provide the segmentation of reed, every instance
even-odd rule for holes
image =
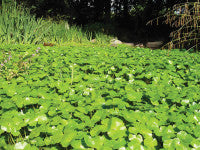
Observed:
[[[0,42],[3,43],[21,43],[25,44],[25,43],[29,44],[32,43],[37,44],[35,43],[40,43],[45,36],[46,32],[47,33],[51,26],[49,26],[49,22],[42,19],[37,19],[33,16],[31,16],[28,10],[29,9],[25,9],[21,6],[17,6],[16,2],[14,1],[11,3],[4,3],[4,0],[2,3],[2,8],[0,12]]]
[[[179,4],[174,5],[174,7],[163,16],[157,18],[149,21],[147,24],[152,24],[153,22],[157,22],[158,25],[158,23],[160,18],[164,17],[166,18],[164,22],[164,23],[168,24],[172,27],[177,29],[170,33],[171,41],[166,44],[163,48],[167,48],[166,47],[170,50],[176,48],[185,48],[189,50],[193,49],[197,49],[195,50],[198,51],[200,44],[200,24],[199,26],[200,20],[200,4],[199,0],[195,2],[187,2]]]
[[[86,30],[83,31],[81,27],[74,26],[70,26],[67,21],[61,20],[57,21],[53,21],[52,19],[37,18],[33,15],[31,15],[29,9],[25,9],[23,6],[19,5],[18,6],[14,0],[13,1],[9,3],[5,3],[4,0],[2,2],[2,8],[0,11],[0,41],[1,43],[12,44],[20,43],[21,44],[43,44],[44,42],[49,43],[47,42],[52,43],[60,45],[67,43],[91,43],[92,37],[92,33]],[[95,33],[95,38],[98,38],[97,43],[102,43],[108,41],[108,36],[103,34]]]

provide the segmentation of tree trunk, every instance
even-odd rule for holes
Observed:
[[[128,0],[123,0],[123,16],[124,18],[128,18],[129,11],[128,6]]]
[[[93,18],[97,21],[100,21],[102,18],[104,6],[104,0],[94,0],[94,4],[95,18]]]
[[[109,22],[111,18],[111,0],[105,0],[105,8],[104,6],[105,18],[106,22]]]

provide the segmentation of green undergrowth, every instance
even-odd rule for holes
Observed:
[[[53,19],[37,18],[33,15],[31,15],[29,9],[25,8],[21,5],[17,5],[16,1],[14,1],[7,3],[3,0],[1,3],[0,10],[0,43],[9,44],[35,44],[52,43],[58,45],[73,43],[79,43],[81,44],[86,43],[90,44],[92,39],[94,38],[96,39],[95,43],[100,45],[105,43],[109,44],[111,39],[115,37],[113,37],[105,34],[101,32],[93,32],[74,25],[69,25],[68,21],[64,20],[54,21]]]
[[[0,45],[0,52],[0,149],[17,149],[34,150],[41,149],[48,150],[79,149],[98,150],[122,150],[165,149],[169,150],[180,149],[199,149],[200,145],[200,76],[200,57],[198,53],[190,53],[177,50],[172,50],[167,57],[167,50],[153,50],[142,48],[132,48],[123,46],[113,47],[74,46],[72,45],[56,47],[46,47],[34,45]]]

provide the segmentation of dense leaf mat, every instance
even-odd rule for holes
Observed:
[[[117,47],[69,46],[57,47],[40,47],[28,45],[5,45],[0,47],[0,149],[23,149],[27,150],[48,149],[74,149],[78,150],[83,149],[110,150],[114,149],[125,150],[162,149],[198,149],[200,144],[200,55],[176,50],[172,50],[167,57],[167,50],[154,50],[138,48],[133,48],[121,46]]]

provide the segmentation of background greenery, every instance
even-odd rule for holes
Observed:
[[[13,43],[30,44],[53,43],[58,45],[66,43],[86,43],[90,42],[92,38],[96,37],[96,43],[108,43],[110,38],[112,38],[95,29],[94,28],[95,32],[87,29],[93,27],[88,25],[88,27],[84,29],[75,25],[69,25],[68,21],[60,19],[56,21],[51,18],[36,18],[36,16],[30,13],[30,9],[25,8],[21,5],[19,5],[15,2],[11,2],[7,3],[3,1],[1,6],[0,15],[0,43],[15,44]],[[96,24],[95,27],[99,27]]]
[[[14,36],[16,42],[17,41],[23,43],[38,43],[48,41],[48,42],[61,43],[68,41],[81,43],[89,41],[94,38],[98,38],[97,43],[101,43],[108,42],[113,36],[125,42],[139,42],[145,44],[149,41],[154,41],[158,40],[167,43],[172,39],[174,41],[179,41],[173,43],[174,48],[193,48],[193,45],[182,44],[185,38],[185,33],[188,32],[187,39],[193,40],[196,45],[196,50],[198,47],[199,33],[191,36],[191,31],[196,32],[198,31],[199,17],[199,13],[200,3],[196,0],[145,0],[141,1],[137,0],[72,0],[25,0],[4,0],[1,7],[2,14],[1,17],[1,36],[5,38],[0,40],[5,41],[12,42]],[[177,33],[173,38],[169,36],[172,31],[176,31],[181,28],[184,28],[184,32],[180,35],[184,37],[181,41]],[[156,23],[147,26],[147,22],[161,16],[163,17],[159,19],[160,24]],[[179,24],[179,26],[173,24],[177,21],[175,20],[184,20],[184,23]],[[7,10],[5,6],[9,8],[11,4],[13,8]],[[187,31],[192,26],[193,30]],[[25,6],[26,10],[21,10]],[[180,13],[175,13],[181,10]],[[187,21],[191,22],[188,25]],[[188,18],[194,18],[189,20]]]
[[[107,28],[103,31],[109,31],[109,33],[118,36],[121,40],[130,41],[140,41],[144,42],[148,40],[154,40],[159,38],[164,35],[166,39],[170,29],[166,29],[166,25],[161,25],[158,27],[145,26],[148,20],[155,18],[160,15],[163,14],[176,3],[185,2],[183,1],[166,0],[168,1],[160,0],[147,0],[143,1],[135,0],[117,0],[113,1],[109,0],[60,0],[56,1],[52,0],[44,0],[40,1],[34,0],[29,1],[26,0],[17,2],[22,3],[31,8],[31,12],[35,14],[38,17],[52,17],[56,19],[58,16],[62,18],[67,20],[71,24],[77,24],[83,26],[88,26],[88,24],[99,23],[106,25],[104,28]],[[162,34],[157,34],[159,29]],[[114,30],[109,30],[111,26]]]

